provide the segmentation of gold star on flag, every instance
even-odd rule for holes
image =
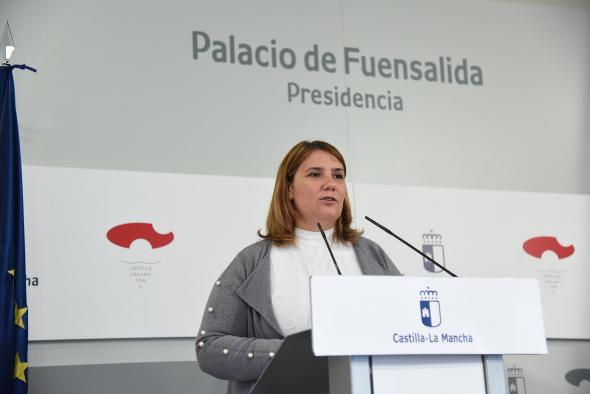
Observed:
[[[13,276],[15,275],[15,270],[14,268],[10,270],[8,270],[8,273]]]
[[[17,351],[15,358],[14,375],[14,379],[18,379],[26,383],[27,383],[25,374],[25,370],[29,367],[27,362],[21,362],[19,355]]]
[[[23,317],[26,312],[27,312],[28,308],[26,307],[22,308],[18,308],[18,305],[15,301],[15,324],[20,327],[24,329],[26,328],[24,324]]]

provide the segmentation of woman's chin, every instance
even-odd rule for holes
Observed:
[[[319,222],[322,226],[324,228],[330,228],[334,226],[340,215],[322,215],[324,216],[317,217],[316,222]]]

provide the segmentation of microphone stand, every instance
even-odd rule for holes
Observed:
[[[422,252],[406,241],[400,237],[384,226],[367,216],[365,216],[365,219],[372,223],[397,239],[416,252],[444,271],[452,277],[457,277],[457,275],[450,271],[430,257]]]
[[[332,251],[329,245],[329,243],[322,227],[320,223],[318,221],[317,225],[319,229],[324,240],[333,262],[335,267],[338,274],[338,275],[342,275],[342,274],[338,266]]]

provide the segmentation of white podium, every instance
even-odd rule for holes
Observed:
[[[329,356],[329,393],[334,394],[398,394],[435,392],[439,394],[507,394],[502,358],[502,354],[547,354],[538,281],[531,279],[443,278],[364,276],[330,277],[311,278],[312,330],[312,345],[315,356]]]

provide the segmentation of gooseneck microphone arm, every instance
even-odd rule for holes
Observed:
[[[450,271],[430,257],[422,252],[406,241],[400,237],[384,226],[367,216],[365,216],[365,219],[372,223],[397,239],[416,252],[444,271],[452,277],[457,277],[457,275]]]
[[[342,275],[342,274],[338,266],[332,251],[329,245],[329,243],[322,227],[318,221],[317,225],[319,229],[324,240],[333,262],[338,274],[338,275]]]

